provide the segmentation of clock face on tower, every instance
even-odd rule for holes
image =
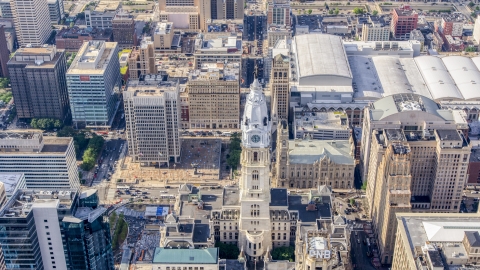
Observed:
[[[258,135],[253,135],[252,134],[251,139],[253,143],[258,143],[260,140],[260,136]]]

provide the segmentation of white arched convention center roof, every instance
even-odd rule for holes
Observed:
[[[425,82],[434,100],[460,100],[464,99],[444,64],[441,58],[433,56],[423,56],[415,58],[417,66],[420,71]]]
[[[294,40],[298,62],[299,78],[320,75],[331,75],[352,78],[352,76],[341,37],[327,34],[308,34],[304,35],[295,36]]]
[[[468,100],[480,98],[480,72],[476,65],[470,58],[459,56],[450,56],[442,58],[442,59],[446,67],[456,84],[462,95],[465,100]]]

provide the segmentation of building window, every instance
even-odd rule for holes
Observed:
[[[253,154],[253,161],[256,162],[258,161],[258,154],[259,153],[255,152]]]

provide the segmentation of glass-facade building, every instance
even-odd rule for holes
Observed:
[[[67,72],[67,84],[73,123],[76,128],[108,128],[111,126],[118,102],[117,93],[119,89],[121,81],[120,68],[118,56],[118,45],[116,42],[94,41],[90,41],[83,44]]]
[[[106,209],[98,206],[98,196],[95,190],[88,190],[79,195],[76,191],[47,192],[28,190],[18,190],[0,211],[0,242],[7,269],[31,270],[54,269],[79,270],[114,270],[114,263],[109,224],[106,215]]]

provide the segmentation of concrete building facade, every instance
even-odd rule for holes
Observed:
[[[394,239],[389,232],[394,225],[395,212],[417,211],[428,212],[460,212],[461,194],[467,178],[467,169],[471,148],[465,136],[467,125],[464,112],[451,110],[443,110],[433,101],[422,96],[401,94],[387,97],[377,101],[365,109],[366,118],[363,126],[361,158],[363,162],[363,172],[366,176],[368,208],[373,221],[374,230],[378,238],[381,257],[381,263],[391,263],[394,245]],[[386,177],[392,180],[385,181]]]
[[[64,12],[64,1],[62,0],[47,0],[49,9],[51,23],[53,24],[57,24],[65,17]]]
[[[114,268],[111,244],[110,228],[106,218],[106,208],[100,207],[96,190],[90,190],[80,193],[75,189],[55,192],[39,190],[24,189],[17,192],[0,210],[0,224],[6,231],[0,238],[0,242],[4,250],[5,261],[8,269],[64,269],[68,270],[81,269],[100,269],[113,270]]]
[[[418,19],[418,15],[415,11],[411,10],[409,6],[404,6],[403,8],[399,8],[393,9],[393,13],[391,23],[391,30],[393,37],[397,40],[408,40],[410,36],[411,31],[417,28]]]
[[[44,137],[40,132],[9,132],[0,133],[0,146],[2,150],[0,153],[0,172],[5,173],[24,173],[25,177],[26,187],[30,189],[57,190],[75,189],[80,187],[75,151],[72,138],[48,137]]]
[[[202,69],[193,70],[189,75],[189,79],[186,86],[189,102],[188,108],[189,118],[189,128],[194,129],[239,129],[240,111],[240,63],[229,63],[225,64],[217,63],[208,63],[202,65]]]
[[[162,76],[156,75],[141,76],[141,80],[130,80],[126,88],[123,93],[125,110],[126,130],[129,151],[129,155],[132,156],[134,161],[146,166],[171,164],[169,162],[179,162],[180,156],[180,140],[179,136],[180,116],[179,112],[180,100],[179,86],[177,81],[164,81]],[[155,138],[154,142],[151,138]]]
[[[114,115],[118,106],[117,95],[120,85],[120,69],[118,57],[118,46],[117,42],[90,41],[84,43],[78,53],[67,72],[67,84],[73,123],[76,128],[89,128],[110,129]]]
[[[393,270],[441,269],[474,269],[478,268],[480,249],[480,237],[477,224],[480,222],[480,217],[478,213],[472,214],[460,213],[462,214],[407,213],[399,213],[396,217],[396,222],[398,226],[396,230],[395,253],[391,268]]]
[[[125,12],[118,12],[112,20],[113,41],[117,42],[120,48],[130,48],[137,45],[137,37],[135,31],[135,21],[133,17],[129,13]]]
[[[390,38],[390,27],[388,26],[383,25],[381,22],[377,21],[372,21],[369,23],[363,24],[362,29],[362,33],[361,40],[364,41],[388,41]]]
[[[9,74],[7,64],[9,60],[9,48],[8,50],[9,45],[8,45],[5,33],[5,27],[2,25],[0,25],[0,77],[9,77]]]
[[[288,116],[290,107],[289,100],[290,93],[289,88],[289,73],[290,63],[288,55],[278,54],[273,57],[272,66],[270,80],[270,92],[272,96],[271,109],[271,113],[273,121],[275,122],[283,120],[288,120]]]
[[[63,122],[70,119],[70,111],[66,80],[66,73],[67,67],[65,54],[63,50],[57,50],[55,46],[45,45],[41,47],[28,46],[18,49],[15,54],[9,61],[7,65],[9,70],[13,94],[15,101],[18,118],[52,118],[57,119]]]
[[[140,46],[134,48],[129,57],[128,62],[128,66],[129,78],[133,80],[138,80],[141,75],[149,75],[157,73],[155,62],[154,44],[150,37],[146,37],[141,40]]]
[[[17,37],[20,46],[25,46],[29,44],[33,46],[39,46],[44,44],[49,38],[52,32],[49,8],[47,0],[16,0],[11,2],[11,6],[14,19],[15,30]]]

